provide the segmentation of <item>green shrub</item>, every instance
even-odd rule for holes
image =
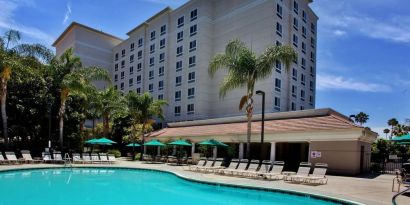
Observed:
[[[119,150],[115,149],[111,149],[110,151],[109,149],[107,153],[110,154],[112,154],[117,158],[121,157],[121,152]]]
[[[135,160],[140,160],[141,156],[141,153],[137,153],[135,156]]]

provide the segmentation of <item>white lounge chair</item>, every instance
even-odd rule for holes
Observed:
[[[199,168],[204,166],[206,162],[206,158],[201,158],[196,165],[194,165],[188,166],[188,170],[190,171],[194,171],[198,169]]]
[[[7,160],[11,163],[15,164],[19,164],[20,161],[18,160],[14,152],[5,152],[5,156]]]
[[[62,153],[59,151],[53,151],[53,162],[58,163],[64,163],[64,161],[62,157]]]
[[[115,155],[111,154],[108,154],[108,161],[110,164],[114,164],[116,162],[116,158]]]
[[[224,161],[223,158],[217,158],[214,163],[212,167],[204,168],[204,170],[202,171],[211,173],[217,171],[215,170],[226,168],[223,166],[222,165]]]
[[[325,177],[327,171],[328,165],[325,163],[316,163],[315,166],[314,170],[312,174],[304,178],[304,183],[310,184],[314,185],[327,184],[328,179]]]
[[[248,165],[248,159],[241,159],[239,162],[239,164],[236,169],[229,169],[223,170],[223,174],[230,175],[236,175],[236,173],[240,172],[246,169]]]
[[[101,163],[101,161],[98,154],[96,153],[91,153],[91,159],[92,163]]]
[[[73,153],[72,156],[73,159],[73,163],[83,163],[85,162],[81,159],[81,155],[78,153]]]
[[[259,166],[259,160],[251,160],[251,161],[247,169],[245,170],[238,170],[238,172],[236,172],[236,176],[240,176],[247,177],[253,176],[251,175],[256,172]]]
[[[2,153],[0,151],[0,164],[9,164],[9,161],[5,159]]]
[[[48,152],[42,152],[42,156],[43,162],[47,163],[51,163],[53,161],[50,153]]]
[[[219,174],[223,174],[228,173],[232,170],[234,170],[238,167],[239,163],[239,160],[237,159],[232,159],[228,167],[223,167],[220,169],[214,170],[214,173]]]
[[[286,181],[289,181],[297,183],[303,183],[306,177],[308,177],[310,172],[311,167],[311,163],[307,162],[301,162],[300,164],[297,172],[296,175],[293,175],[286,177]]]
[[[283,177],[282,173],[284,166],[285,163],[282,161],[275,161],[272,166],[271,170],[264,174],[262,174],[262,177],[266,179],[273,180],[279,180],[284,178],[284,175]]]
[[[208,159],[204,165],[205,166],[199,167],[194,171],[202,172],[206,170],[207,169],[212,167],[215,161],[211,159]]]
[[[107,153],[99,153],[99,158],[100,156],[101,163],[109,163],[109,162],[108,158]]]
[[[269,172],[272,166],[272,162],[269,160],[263,160],[260,167],[258,171],[248,171],[247,176],[248,177],[255,178],[259,178],[263,176],[263,174],[265,174]]]
[[[92,163],[92,161],[89,153],[82,153],[82,157],[83,163]]]
[[[41,160],[35,160],[33,159],[29,150],[21,150],[22,157],[25,162],[30,163],[39,163],[43,161]]]

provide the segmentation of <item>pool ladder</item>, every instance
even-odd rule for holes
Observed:
[[[397,205],[396,198],[399,196],[404,194],[405,193],[410,191],[410,187],[408,187],[408,188],[400,192],[399,192],[392,197],[392,205]]]
[[[67,153],[65,153],[64,158],[64,167],[73,167],[73,166],[70,155]]]

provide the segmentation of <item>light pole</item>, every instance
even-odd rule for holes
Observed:
[[[264,129],[265,113],[265,92],[260,90],[257,90],[256,93],[258,95],[262,95],[262,117],[261,134],[261,140],[260,144],[261,148],[260,147],[261,153],[261,160],[263,160],[263,151],[264,135]]]

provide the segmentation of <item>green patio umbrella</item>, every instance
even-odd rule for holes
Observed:
[[[141,145],[137,143],[131,143],[125,146],[129,147],[140,147]]]
[[[101,138],[96,140],[96,144],[104,145],[108,145],[115,144],[117,143],[109,139],[105,138]]]
[[[97,138],[95,138],[85,141],[86,144],[96,144]]]
[[[395,135],[392,139],[392,141],[397,142],[410,142],[410,134],[406,134],[408,135],[396,136]]]
[[[183,146],[193,146],[191,144],[184,140],[178,140],[174,141],[170,143],[168,143],[168,145],[172,145]]]
[[[229,146],[219,141],[213,139],[209,139],[211,140],[208,140],[198,143],[199,145],[214,146],[226,147]]]
[[[164,146],[166,145],[162,143],[157,140],[152,140],[143,144],[145,146]]]

